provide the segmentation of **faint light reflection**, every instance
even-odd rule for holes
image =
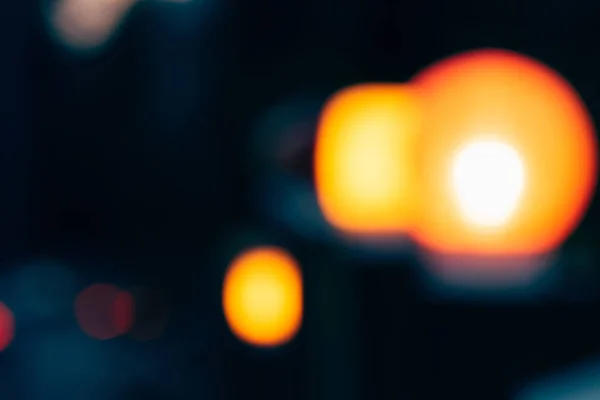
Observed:
[[[104,340],[111,339],[124,334],[130,330],[133,323],[134,301],[130,293],[123,291],[112,285],[106,284],[94,284],[80,292],[75,301],[75,316],[80,327],[87,335],[100,340]]]
[[[600,399],[600,363],[596,362],[578,366],[553,375],[541,380],[528,384],[525,388],[521,389],[515,397],[515,400],[594,400]]]
[[[157,289],[146,287],[139,287],[129,290],[135,302],[134,321],[132,328],[130,332],[130,336],[139,341],[146,341],[160,338],[166,330],[169,318],[169,307],[166,299],[163,293]]]
[[[561,283],[561,270],[557,268],[557,254],[550,254],[543,256],[494,256],[452,255],[420,251],[419,257],[424,267],[421,271],[421,283],[425,291],[434,297],[461,298],[470,300],[497,301],[518,301],[553,294]]]
[[[17,307],[16,311],[22,319],[26,321],[60,317],[70,315],[72,302],[77,292],[77,279],[68,266],[56,261],[43,259],[15,268],[11,281],[11,292]]]
[[[50,21],[55,34],[62,43],[75,49],[87,49],[100,47],[106,43],[118,28],[125,16],[138,0],[59,0],[51,10]]]

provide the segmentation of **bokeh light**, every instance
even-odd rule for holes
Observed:
[[[50,25],[54,34],[63,44],[75,49],[92,49],[97,48],[105,44],[115,32],[121,22],[137,0],[57,0],[50,11]]]
[[[222,296],[224,314],[231,330],[240,340],[259,347],[272,347],[281,345],[291,340],[301,328],[303,313],[303,281],[299,266],[293,257],[283,249],[275,247],[257,247],[246,251],[233,260],[224,279]]]
[[[500,226],[507,222],[515,208],[522,193],[525,181],[525,175],[522,161],[514,149],[503,143],[490,141],[470,143],[457,153],[453,167],[453,184],[461,211],[470,222],[483,227],[491,227]]]
[[[75,301],[75,316],[80,327],[85,333],[94,338],[101,340],[111,339],[128,332],[133,324],[134,304],[134,300],[130,293],[119,289],[115,286],[108,284],[94,284],[80,292]]]
[[[0,351],[4,351],[8,347],[12,341],[14,337],[15,328],[15,324],[14,317],[11,311],[4,303],[0,303]]]
[[[415,145],[420,125],[419,102],[412,90],[405,86],[392,84],[362,84],[345,89],[335,94],[324,107],[321,117],[315,150],[315,178],[319,202],[328,221],[343,232],[353,236],[383,236],[395,235],[405,232],[412,224],[415,202],[414,163]]]
[[[596,182],[596,143],[593,125],[584,103],[565,79],[548,67],[528,57],[502,50],[480,50],[453,56],[423,70],[412,81],[422,97],[426,113],[418,160],[420,189],[419,216],[415,237],[426,249],[444,254],[495,256],[526,256],[546,254],[555,250],[578,225],[590,202]]]

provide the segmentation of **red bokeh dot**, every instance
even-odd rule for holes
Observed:
[[[4,350],[9,346],[12,341],[14,337],[14,318],[11,310],[2,303],[0,303],[0,351]]]
[[[75,301],[75,316],[80,327],[85,333],[94,338],[101,340],[105,340],[114,338],[128,332],[132,325],[133,321],[133,312],[134,306],[133,297],[129,293],[109,284],[95,284],[81,291]]]
[[[133,324],[134,306],[134,301],[132,296],[129,292],[125,291],[120,291],[116,296],[113,304],[114,320],[115,326],[120,334],[124,334],[128,332],[131,328]]]

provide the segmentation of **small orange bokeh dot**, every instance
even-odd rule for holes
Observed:
[[[361,84],[344,89],[332,96],[323,109],[319,123],[315,151],[315,181],[319,203],[326,219],[340,231],[352,235],[387,236],[405,232],[412,222],[414,203],[414,166],[415,141],[419,132],[420,110],[417,97],[408,86],[396,84]]]
[[[228,270],[224,280],[222,297],[224,314],[229,327],[236,337],[249,344],[260,347],[273,347],[281,345],[291,340],[301,327],[303,314],[303,283],[300,268],[292,256],[283,249],[275,247],[257,247],[244,252],[233,261]]]
[[[418,179],[420,186],[420,209],[415,238],[425,247],[438,252],[491,255],[496,254],[542,254],[552,251],[561,244],[580,222],[590,202],[596,184],[596,142],[593,124],[585,106],[575,90],[556,72],[537,61],[512,52],[500,50],[480,50],[453,56],[423,70],[411,82],[420,93],[426,114],[418,155]],[[463,190],[468,198],[470,189],[477,197],[478,183],[469,188],[468,176],[481,165],[481,174],[490,163],[500,171],[487,177],[480,175],[478,182],[492,189],[511,173],[515,175],[509,185],[520,186],[514,196],[514,208],[505,222],[493,227],[481,226],[461,214],[457,192]],[[457,153],[464,148],[462,163],[457,167]],[[482,206],[493,206],[494,198],[489,199]],[[450,175],[458,169],[457,178]]]

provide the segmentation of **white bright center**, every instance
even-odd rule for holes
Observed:
[[[452,178],[453,186],[457,196],[459,205],[464,216],[473,223],[487,227],[496,227],[506,223],[516,208],[524,186],[525,180],[524,166],[519,155],[513,147],[498,141],[479,141],[467,145],[458,152],[453,163]]]

